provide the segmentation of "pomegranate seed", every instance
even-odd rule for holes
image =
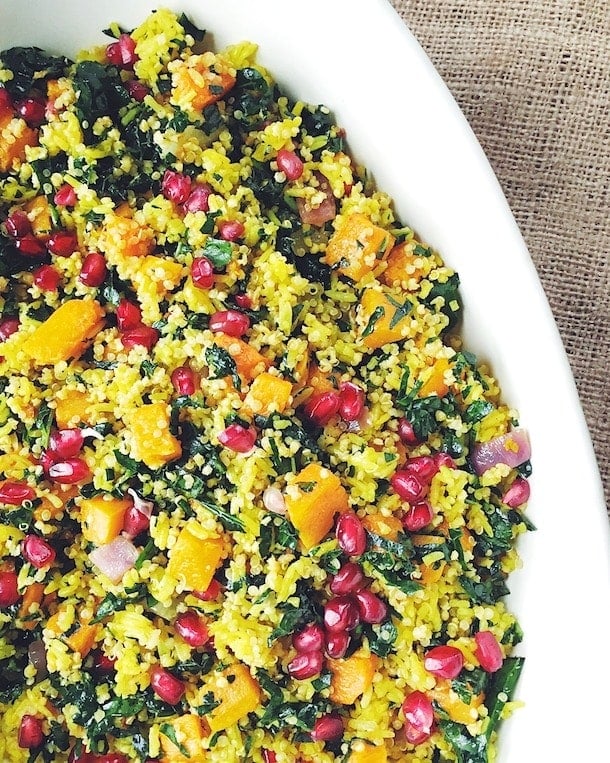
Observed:
[[[194,184],[190,193],[183,206],[185,211],[193,213],[200,211],[207,212],[209,211],[209,197],[212,193],[212,188],[206,184]]]
[[[197,387],[197,377],[194,371],[187,366],[182,366],[175,369],[171,375],[171,382],[178,394],[188,396],[195,394]]]
[[[246,453],[252,450],[256,442],[257,436],[256,430],[250,427],[248,428],[236,423],[230,425],[218,435],[219,442],[226,447],[236,452],[242,453]]]
[[[512,484],[504,494],[502,498],[503,503],[512,508],[520,506],[528,501],[530,496],[530,486],[528,481],[521,477],[517,477]]]
[[[49,265],[43,265],[33,271],[33,283],[42,291],[56,291],[58,288],[61,276],[53,266]]]
[[[360,620],[358,606],[352,598],[347,596],[341,596],[330,599],[324,607],[324,623],[326,628],[332,632],[342,631],[347,632],[353,630],[358,624]]]
[[[450,469],[456,469],[456,464],[453,458],[449,454],[442,452],[436,454],[434,458],[436,463],[437,470],[444,466]]]
[[[52,455],[54,461],[61,461],[78,455],[82,448],[84,440],[83,434],[79,428],[65,428],[67,429],[55,430],[52,431],[49,438],[48,452]]]
[[[345,382],[340,385],[339,398],[339,414],[344,421],[356,421],[361,417],[364,407],[365,396],[364,391],[361,387],[351,382]]]
[[[38,569],[41,569],[50,565],[54,562],[56,555],[55,551],[50,544],[40,537],[36,535],[26,535],[22,543],[21,548],[23,556],[28,562]]]
[[[292,639],[292,643],[294,647],[298,652],[303,653],[322,650],[325,643],[325,637],[323,628],[318,623],[309,623],[299,632],[293,635]]]
[[[30,126],[35,127],[39,126],[45,120],[45,103],[35,98],[27,98],[15,103],[15,110],[18,116],[25,120]]]
[[[474,653],[480,665],[486,672],[491,673],[495,672],[501,668],[504,658],[501,646],[494,634],[490,631],[479,631],[474,636],[476,647]]]
[[[120,301],[116,311],[117,325],[120,331],[123,331],[134,328],[141,324],[141,311],[138,305],[123,298]]]
[[[19,238],[31,233],[31,224],[26,212],[22,210],[18,209],[8,216],[5,222],[5,228],[8,235],[13,238]]]
[[[193,647],[203,647],[210,639],[210,635],[205,620],[192,610],[178,614],[175,623],[175,627],[177,632],[187,644]]]
[[[32,501],[36,496],[35,490],[24,482],[14,481],[5,481],[0,487],[0,503],[8,505],[17,506],[21,505],[26,501]]]
[[[54,203],[59,206],[73,207],[77,201],[77,196],[74,187],[67,183],[61,186],[56,192],[54,196]]]
[[[108,273],[104,256],[98,252],[91,252],[86,255],[83,261],[79,278],[82,283],[90,287],[99,287],[104,281]]]
[[[122,530],[124,534],[130,538],[134,538],[143,532],[148,531],[150,524],[150,518],[134,505],[128,507],[124,514]]]
[[[212,601],[216,600],[219,596],[221,592],[221,586],[217,579],[213,578],[208,587],[205,591],[193,591],[192,594],[197,598],[203,601]]]
[[[42,719],[34,715],[24,714],[21,719],[18,734],[18,747],[26,749],[35,749],[41,746],[44,740],[43,728],[42,723]]]
[[[240,221],[225,221],[219,223],[218,227],[220,236],[223,240],[233,242],[242,237],[245,232],[245,227]]]
[[[215,278],[212,264],[207,258],[202,256],[194,259],[191,266],[191,277],[195,286],[202,289],[210,289],[214,284]]]
[[[365,529],[360,519],[352,512],[346,512],[339,517],[336,526],[336,538],[343,552],[350,556],[361,556],[366,550],[367,541]]]
[[[369,588],[364,588],[354,593],[357,603],[361,621],[371,624],[377,624],[382,622],[386,619],[388,610],[384,601],[375,594]]]
[[[150,92],[150,89],[146,85],[141,82],[137,80],[131,80],[127,82],[126,86],[129,96],[133,99],[141,103]]]
[[[398,436],[403,443],[407,445],[417,445],[421,443],[415,434],[412,424],[405,418],[401,418],[398,422]]]
[[[44,244],[40,241],[32,234],[27,234],[16,240],[14,246],[22,255],[35,257],[43,255],[46,250]]]
[[[404,733],[406,741],[415,746],[419,745],[428,740],[431,735],[431,731],[429,732],[419,730],[407,721],[404,726]]]
[[[350,635],[344,631],[330,631],[326,637],[326,645],[325,650],[328,657],[334,659],[340,659],[345,655],[349,646],[351,639]]]
[[[277,161],[278,169],[286,175],[287,180],[292,181],[297,180],[303,174],[303,162],[294,151],[292,151],[285,149],[280,149],[277,154]]]
[[[427,491],[425,487],[421,482],[416,475],[405,470],[399,470],[390,478],[390,482],[393,489],[402,499],[411,503],[417,502],[424,497]]]
[[[236,294],[234,298],[237,305],[241,308],[246,310],[252,308],[252,300],[249,295],[243,293],[240,294]]]
[[[344,732],[344,720],[337,714],[333,713],[318,718],[315,722],[311,732],[311,737],[313,741],[330,741],[340,738]]]
[[[13,111],[14,107],[12,99],[9,93],[5,87],[0,86],[0,111]]]
[[[262,749],[262,755],[264,763],[277,763],[277,757],[275,752],[271,750],[267,749]]]
[[[96,651],[94,655],[94,662],[93,666],[96,671],[103,673],[109,673],[113,672],[115,668],[115,664],[116,660],[107,656],[104,652],[100,651]]]
[[[189,198],[191,191],[191,179],[189,176],[167,169],[164,174],[161,187],[162,194],[167,199],[177,204],[181,204]]]
[[[302,408],[303,417],[316,426],[324,426],[338,413],[340,404],[340,398],[337,392],[333,390],[315,394],[310,397]]]
[[[10,571],[0,571],[0,607],[7,607],[11,606],[19,601],[21,597],[18,591],[18,580],[17,575],[14,571]]]
[[[357,564],[353,562],[346,562],[332,578],[329,586],[332,593],[340,596],[349,594],[359,590],[364,585],[365,579],[362,568]]]
[[[69,231],[56,231],[48,237],[46,245],[49,252],[57,256],[69,256],[78,249],[78,242],[76,233]]]
[[[410,458],[405,465],[405,469],[416,476],[423,483],[429,482],[434,475],[438,470],[437,464],[434,458],[426,455]]]
[[[91,474],[87,464],[82,458],[71,458],[64,461],[53,463],[48,470],[48,476],[54,481],[60,484],[76,484],[89,478]]]
[[[453,679],[457,677],[461,671],[464,665],[464,658],[460,649],[450,646],[443,645],[434,647],[427,651],[424,657],[424,667],[430,673],[440,678]]]
[[[409,532],[417,532],[429,524],[433,518],[433,510],[429,502],[425,501],[420,501],[410,506],[403,518],[403,525]]]
[[[185,691],[185,687],[184,683],[167,670],[159,665],[151,667],[150,676],[150,683],[153,690],[159,698],[171,705],[176,705],[181,699]]]
[[[413,744],[419,744],[430,736],[434,720],[434,710],[431,702],[423,692],[419,691],[414,691],[405,698],[402,704],[402,708],[405,718],[405,730],[407,735],[407,739]]]
[[[229,336],[240,338],[250,329],[250,320],[248,316],[235,310],[216,311],[210,318],[209,323],[210,330],[215,333],[221,332]]]
[[[324,658],[321,651],[314,651],[310,652],[303,652],[296,655],[288,664],[287,669],[291,677],[300,680],[311,678],[321,672],[323,666]]]
[[[19,329],[20,324],[18,318],[6,318],[0,321],[0,341],[6,341],[12,334],[16,333]]]
[[[131,349],[137,346],[144,346],[149,352],[158,340],[160,335],[158,330],[150,326],[140,324],[121,333],[121,341],[125,349]]]
[[[119,36],[117,41],[109,44],[106,48],[106,56],[111,64],[119,67],[128,69],[133,67],[138,58],[135,49],[136,45],[135,40],[128,34],[124,33]]]

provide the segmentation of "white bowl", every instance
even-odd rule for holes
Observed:
[[[386,0],[308,0],[307,4],[277,0],[164,0],[160,5],[185,11],[195,23],[210,30],[217,45],[247,39],[260,43],[260,57],[284,87],[306,101],[328,104],[345,130],[353,153],[373,172],[379,186],[391,194],[402,219],[414,227],[460,273],[465,307],[464,330],[467,348],[489,361],[503,388],[506,401],[519,410],[521,422],[530,432],[533,451],[532,497],[528,514],[538,529],[523,539],[520,548],[525,567],[509,579],[509,607],[518,613],[526,637],[520,649],[527,660],[516,695],[526,703],[503,727],[499,763],[596,762],[605,756],[610,661],[606,658],[610,626],[610,539],[600,479],[572,376],[554,321],[526,248],[491,168],[458,107],[416,41]],[[0,48],[34,44],[57,53],[73,54],[82,47],[105,41],[100,31],[115,19],[126,27],[136,26],[159,2],[108,0],[95,4],[77,0],[47,0],[43,3],[3,0],[0,9]]]

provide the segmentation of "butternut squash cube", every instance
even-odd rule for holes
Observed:
[[[307,550],[317,545],[332,528],[335,514],[346,512],[349,508],[348,494],[341,484],[339,477],[318,463],[311,463],[297,474],[294,482],[287,491],[285,499],[288,517],[298,532],[303,547]]]
[[[445,357],[440,357],[431,368],[425,372],[425,380],[419,390],[418,395],[423,398],[434,394],[441,398],[448,393],[449,387],[445,380],[445,375],[449,368],[449,362]]]
[[[235,362],[236,368],[239,375],[246,383],[250,382],[258,375],[270,367],[271,362],[243,340],[220,333],[214,335],[214,343],[228,352]]]
[[[29,127],[23,119],[19,118],[13,118],[11,114],[5,114],[0,119],[0,172],[5,173],[12,169],[15,166],[19,166],[25,159],[25,155],[26,147],[38,144],[38,136],[37,131]]]
[[[165,257],[161,257],[153,255],[147,255],[143,260],[142,274],[153,281],[158,295],[163,296],[177,287],[181,280],[185,274],[185,266],[177,261]],[[137,274],[133,281],[138,282]]]
[[[132,503],[130,499],[120,499],[109,496],[100,495],[89,499],[83,499],[80,505],[82,532],[85,539],[99,546],[109,543],[118,536],[122,529],[125,513]]]
[[[412,305],[408,298],[401,297],[400,301],[393,296],[385,292],[370,288],[365,290],[360,303],[361,338],[364,345],[371,349],[377,349],[391,342],[401,341],[408,335]]]
[[[173,577],[183,581],[185,590],[205,591],[209,586],[216,570],[219,566],[223,555],[224,545],[222,538],[215,537],[202,539],[195,535],[188,527],[184,527],[181,531],[175,544],[169,553],[168,573]]]
[[[160,732],[160,743],[162,752],[161,763],[201,763],[206,760],[206,754],[202,747],[202,742],[205,736],[204,721],[195,714],[186,714],[166,722],[172,727],[176,740],[180,746],[176,745],[167,734]]]
[[[478,719],[478,709],[481,705],[483,701],[483,693],[472,697],[469,704],[465,703],[452,688],[450,680],[438,678],[434,689],[429,692],[431,699],[435,700],[448,715],[452,721],[462,724],[469,724]]]
[[[330,699],[337,704],[351,705],[371,687],[379,661],[377,656],[360,649],[348,658],[340,659],[329,659],[328,663],[331,674]]]
[[[208,720],[210,728],[213,733],[227,729],[258,708],[261,701],[261,691],[258,683],[252,676],[247,666],[243,664],[236,664],[223,672],[223,679],[214,691],[215,700],[220,703],[211,713]]]
[[[93,424],[93,416],[89,409],[91,402],[89,395],[85,392],[77,390],[60,391],[62,397],[58,396],[56,400],[55,418],[58,428],[67,428],[80,423]]]
[[[360,281],[364,276],[375,268],[377,264],[385,259],[393,246],[395,239],[389,232],[371,222],[369,218],[360,213],[352,213],[345,219],[329,240],[325,254],[324,261],[331,266],[336,266],[337,271],[356,282]]]
[[[49,203],[45,196],[37,196],[28,202],[25,206],[28,216],[30,220],[33,234],[38,237],[44,236],[50,233],[52,229],[51,213]]]
[[[74,652],[78,652],[83,659],[92,649],[100,629],[100,624],[82,623],[77,630],[65,638],[66,643]]]
[[[133,438],[132,453],[134,458],[143,462],[152,469],[157,469],[170,461],[180,457],[182,450],[180,441],[171,433],[170,428],[169,407],[164,403],[158,402],[144,405],[138,408],[130,418],[128,425]]]
[[[385,745],[373,745],[357,739],[353,744],[347,763],[387,763],[387,751]]]
[[[432,258],[420,255],[415,252],[415,247],[420,246],[417,241],[413,239],[401,243],[393,247],[386,261],[387,267],[381,275],[380,280],[389,286],[400,286],[405,288],[410,280],[414,279],[417,283],[430,272],[432,265]]]
[[[403,526],[401,520],[393,515],[387,516],[380,514],[371,514],[364,517],[362,521],[365,529],[372,533],[386,539],[394,541],[397,539],[399,533],[403,531]]]
[[[199,55],[191,55],[182,63],[174,68],[172,74],[172,93],[169,99],[174,103],[183,107],[186,102],[194,111],[199,111],[223,97],[226,92],[232,88],[235,83],[235,70],[222,57],[209,52]]]
[[[242,406],[242,412],[267,416],[271,411],[283,412],[286,408],[290,401],[292,388],[291,382],[267,372],[263,372],[253,380]]]
[[[24,340],[22,348],[38,365],[53,364],[58,362],[80,357],[90,342],[101,329],[104,321],[104,310],[99,303],[92,299],[84,298],[69,300],[61,305],[30,335]]]

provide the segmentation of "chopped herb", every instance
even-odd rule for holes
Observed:
[[[362,333],[362,337],[366,337],[370,335],[373,331],[376,324],[380,319],[384,317],[385,313],[385,308],[382,306],[378,306],[372,313],[367,324],[367,325]]]
[[[190,755],[186,747],[180,743],[177,738],[176,733],[174,727],[168,723],[164,723],[159,726],[159,731],[171,741],[179,750],[182,756],[190,759]]]
[[[231,243],[227,241],[210,238],[208,239],[201,254],[208,259],[216,270],[222,270],[228,265],[232,258],[232,248]]]
[[[215,344],[210,347],[206,348],[204,355],[207,364],[213,370],[214,374],[211,378],[218,379],[230,376],[237,390],[241,391],[241,380],[234,360],[228,352]]]

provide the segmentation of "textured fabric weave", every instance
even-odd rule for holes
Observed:
[[[457,100],[489,158],[526,241],[557,322],[572,367],[599,464],[609,507],[610,497],[609,371],[610,367],[610,4],[605,0],[392,0],[392,4],[418,39]]]

